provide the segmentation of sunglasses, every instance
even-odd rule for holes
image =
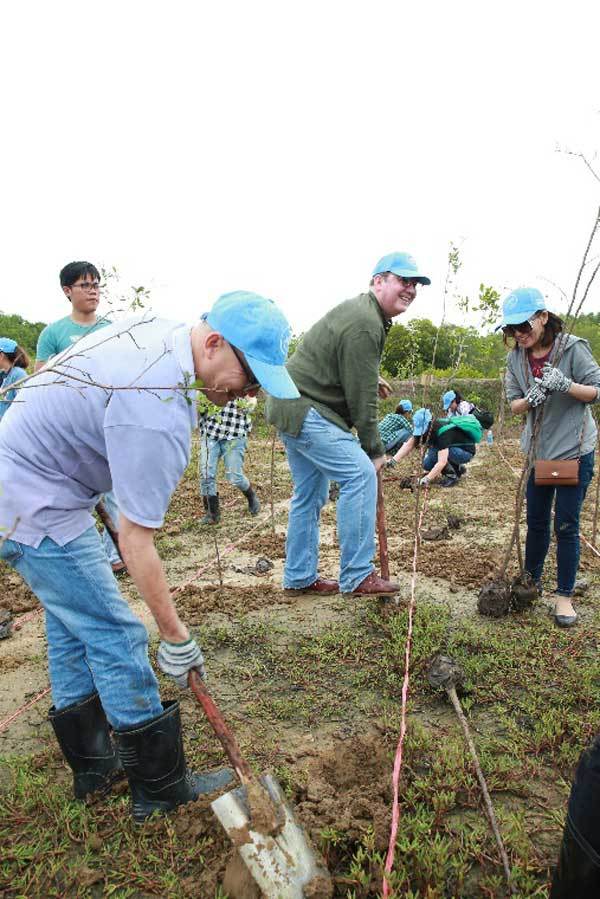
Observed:
[[[237,359],[246,377],[248,382],[241,391],[245,394],[258,390],[261,386],[255,375],[249,366],[244,356],[231,342],[229,345]]]
[[[502,328],[503,333],[508,336],[514,336],[518,332],[525,334],[529,334],[533,328],[533,324],[537,316],[533,316],[532,318],[522,323],[515,325],[507,325]]]

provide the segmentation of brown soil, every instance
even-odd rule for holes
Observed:
[[[318,635],[333,622],[346,625],[355,621],[354,605],[339,597],[287,596],[281,588],[285,540],[285,497],[289,495],[289,479],[282,454],[277,450],[277,532],[273,534],[268,517],[270,445],[264,441],[253,448],[249,473],[264,506],[258,523],[248,515],[243,498],[226,484],[221,495],[226,507],[217,537],[221,550],[237,541],[242,541],[222,561],[223,586],[214,586],[218,579],[212,534],[190,526],[202,512],[194,478],[184,482],[176,493],[162,537],[177,542],[176,552],[164,556],[169,583],[183,583],[204,563],[210,567],[199,580],[176,596],[176,605],[183,620],[193,628],[217,625],[232,628],[244,617],[260,623],[283,623],[291,633]],[[271,720],[268,728],[256,729],[251,702],[260,702],[249,651],[248,669],[237,682],[228,670],[226,652],[217,652],[207,661],[211,689],[221,699],[243,750],[254,761],[270,756],[288,771],[287,791],[296,816],[317,847],[327,827],[343,834],[345,843],[357,844],[372,830],[376,852],[385,853],[389,836],[393,747],[387,740],[387,731],[357,707],[350,720],[324,721],[307,718]],[[494,490],[483,466],[488,449],[482,448],[460,485],[451,491],[431,488],[423,527],[439,539],[420,542],[416,582],[417,615],[422,598],[450,609],[455,625],[476,616],[477,591],[495,574],[512,522],[515,477],[494,458]],[[183,895],[211,897],[223,882],[248,899],[258,895],[237,861],[237,854],[211,811],[208,798],[183,807],[171,819],[178,835],[188,843],[205,839],[201,875],[179,881]],[[0,721],[48,684],[41,616],[0,643]],[[390,482],[384,485],[391,573],[402,582],[404,599],[408,594],[414,554],[414,494]],[[44,716],[50,701],[48,696],[0,734],[0,752],[37,751],[53,740]],[[192,699],[180,694],[188,755],[196,761],[222,764],[221,750]],[[0,563],[0,602],[18,616],[40,605],[16,574]],[[335,532],[335,505],[329,504],[322,512],[321,573],[335,576],[338,562]],[[302,683],[278,682],[275,674],[266,686],[272,696],[302,695]],[[121,590],[154,634],[151,622],[128,578],[121,581]],[[452,713],[443,708],[436,717],[428,708],[429,722],[443,734],[444,726],[456,727]],[[260,555],[273,560],[274,568],[258,579],[251,570]],[[582,568],[598,573],[598,560],[582,545]],[[378,871],[362,895],[377,896],[382,888]],[[323,899],[327,885],[317,880],[306,895]],[[338,861],[335,848],[328,847],[327,863],[334,872]],[[545,579],[552,581],[554,548],[550,550]],[[590,504],[582,522],[582,531],[590,536]],[[245,532],[264,520],[265,527],[243,539]],[[521,464],[514,446],[505,451],[516,464]],[[336,896],[347,896],[348,885],[337,884]],[[151,822],[147,827],[161,833],[165,823]],[[593,615],[592,607],[582,610],[582,617]]]
[[[190,586],[177,596],[177,604],[181,617],[191,626],[199,625],[205,622],[206,613],[215,612],[229,616],[237,616],[278,604],[289,605],[295,601],[294,597],[289,597],[279,588],[266,583],[254,586],[232,587],[231,585],[198,587]]]
[[[1,606],[9,610],[16,616],[23,614],[34,609],[40,608],[39,602],[35,596],[17,573],[6,565],[4,562],[0,562],[0,602]]]
[[[346,740],[336,739],[314,748],[303,746],[289,758],[296,762],[299,771],[304,773],[303,782],[296,785],[294,800],[296,814],[314,842],[318,843],[321,829],[333,825],[351,840],[359,841],[371,826],[374,830],[376,850],[386,850],[389,836],[390,808],[392,796],[390,776],[392,753],[384,744],[380,733],[373,732],[365,735],[354,735]]]

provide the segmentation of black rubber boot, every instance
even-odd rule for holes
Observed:
[[[257,496],[254,491],[251,484],[248,489],[243,492],[247,500],[250,513],[253,516],[257,515],[261,508],[260,503]]]
[[[231,782],[234,776],[231,769],[221,769],[215,772],[200,775],[187,770],[181,733],[181,726],[178,701],[171,701],[163,704],[164,712],[156,718],[127,730],[114,733],[118,743],[120,757],[129,782],[132,798],[132,812],[135,823],[142,823],[156,811],[163,813],[170,811],[182,804],[195,800],[202,794],[219,790]]]
[[[200,523],[209,525],[218,523],[220,520],[219,495],[213,496],[210,495],[202,498],[206,503],[205,507],[206,509],[206,513]]]
[[[58,711],[53,706],[49,711],[48,716],[63,754],[73,772],[74,795],[76,799],[84,799],[93,794],[103,795],[109,792],[113,784],[124,778],[124,772],[110,734],[109,725],[98,695],[96,692],[83,700]]]
[[[600,895],[600,736],[597,736],[591,746],[582,753],[575,775],[569,800],[568,812],[563,835],[558,866],[554,877],[549,899],[597,899]]]

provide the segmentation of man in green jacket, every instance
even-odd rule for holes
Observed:
[[[385,462],[385,453],[377,425],[378,374],[382,352],[392,318],[406,311],[415,298],[418,284],[430,284],[430,279],[419,272],[415,260],[408,253],[396,252],[383,257],[374,269],[368,293],[364,293],[333,308],[306,333],[287,366],[301,396],[293,400],[267,399],[266,418],[278,428],[285,446],[294,484],[287,534],[284,587],[291,592],[370,594],[394,594],[400,585],[377,577],[372,560],[375,552],[376,474]],[[338,482],[341,490],[337,506],[337,529],[341,555],[339,582],[318,576],[320,511],[327,500],[329,480]]]

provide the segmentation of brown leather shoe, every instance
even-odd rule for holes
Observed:
[[[339,593],[339,583],[335,580],[322,578],[318,577],[313,583],[301,588],[284,588],[284,593],[288,595],[297,595],[309,593],[330,594],[334,594]]]
[[[399,583],[382,579],[376,572],[373,572],[368,576],[352,591],[350,595],[392,595],[400,591],[401,587]]]

